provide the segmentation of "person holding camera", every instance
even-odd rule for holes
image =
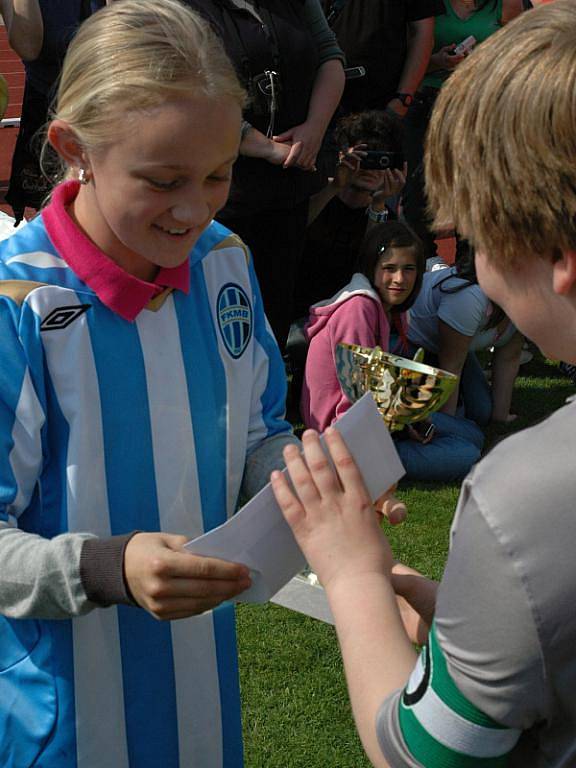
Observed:
[[[186,0],[187,4],[207,18],[221,38],[250,99],[245,118],[240,156],[234,166],[229,201],[217,217],[219,221],[242,237],[251,250],[263,297],[266,314],[281,348],[285,345],[292,316],[293,291],[307,224],[309,197],[323,185],[321,175],[315,172],[316,157],[326,129],[339,102],[344,85],[343,54],[325,20],[318,0]]]
[[[401,146],[398,126],[390,115],[379,109],[346,116],[338,121],[333,137],[338,150],[338,160],[333,177],[328,184],[310,199],[308,226],[303,256],[295,292],[295,315],[300,318],[307,314],[310,306],[325,297],[333,294],[351,279],[356,259],[364,236],[369,228],[375,224],[396,218],[394,200],[401,192],[405,182],[404,164],[400,150]]]

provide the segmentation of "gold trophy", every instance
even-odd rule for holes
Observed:
[[[422,363],[423,351],[419,349],[413,360],[384,352],[378,347],[370,348],[340,343],[335,349],[336,368],[342,390],[351,402],[355,402],[367,392],[371,393],[386,424],[391,432],[401,430],[405,425],[422,420],[440,408],[450,397],[458,381],[458,375]]]

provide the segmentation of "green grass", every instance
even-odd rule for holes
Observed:
[[[353,725],[335,633],[332,627],[271,604],[263,606],[241,606],[238,611],[238,627],[246,761],[246,768],[369,768]],[[409,519],[397,528],[386,527],[396,557],[435,579],[441,576],[448,550],[448,535],[459,492],[458,485],[406,484],[397,494],[408,504]],[[490,428],[487,433],[488,448],[509,433],[537,422],[562,405],[575,391],[570,382],[558,372],[557,366],[535,355],[535,359],[521,369],[522,376],[516,382],[513,407],[520,418],[510,426]]]

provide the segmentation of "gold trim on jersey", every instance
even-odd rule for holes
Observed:
[[[7,280],[3,281],[0,281],[0,296],[5,296],[12,299],[14,301],[20,306],[22,305],[29,294],[34,290],[38,288],[47,286],[47,283],[24,280]]]

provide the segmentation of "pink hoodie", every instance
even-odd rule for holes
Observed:
[[[344,413],[352,405],[340,388],[335,365],[334,351],[337,344],[341,342],[369,347],[379,346],[388,351],[390,336],[390,322],[379,296],[367,278],[359,272],[352,276],[352,281],[330,299],[316,304],[311,309],[305,332],[309,346],[307,355],[301,401],[301,412],[305,425],[321,432]],[[404,315],[401,321],[405,327],[406,321]]]

